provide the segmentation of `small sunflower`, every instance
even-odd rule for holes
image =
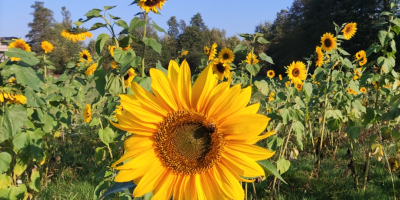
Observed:
[[[365,93],[367,92],[367,89],[365,87],[361,87],[360,90],[360,92]]]
[[[215,42],[211,47],[208,55],[208,59],[210,60],[214,60],[215,56],[217,52],[217,51],[216,47],[217,49],[217,45]]]
[[[366,64],[367,62],[367,58],[365,57],[359,62],[359,66],[362,66]],[[383,70],[383,67],[382,68]]]
[[[29,52],[31,51],[31,47],[22,39],[13,39],[13,42],[10,43],[8,47],[9,49],[14,48],[18,48]],[[11,61],[19,61],[22,59],[15,57],[10,57]]]
[[[353,37],[356,32],[357,28],[357,24],[355,23],[348,23],[348,25],[347,23],[342,31],[343,33],[343,37],[347,40],[348,40]]]
[[[206,47],[205,45],[204,50],[204,52],[207,56],[209,54],[210,50],[207,45]]]
[[[316,49],[317,57],[316,66],[321,67],[324,62],[324,55],[322,51],[322,48],[319,46],[317,46]]]
[[[303,87],[303,83],[301,82],[302,83],[297,83],[295,86],[298,91],[301,91]]]
[[[278,75],[280,82],[282,79],[282,77],[280,73],[279,76]]]
[[[286,81],[288,82],[285,82],[285,86],[288,88],[290,86],[291,82],[290,81]]]
[[[260,136],[266,127],[270,119],[263,115],[257,113],[260,104],[248,105],[251,95],[251,87],[241,89],[240,85],[231,86],[226,82],[218,83],[218,79],[212,72],[212,64],[208,65],[200,74],[192,87],[190,67],[185,60],[180,67],[175,61],[171,61],[168,70],[168,75],[154,68],[150,69],[152,93],[148,92],[135,82],[131,82],[133,95],[120,95],[124,112],[116,115],[118,123],[111,122],[115,127],[134,134],[124,141],[125,154],[111,166],[119,171],[114,182],[133,182],[137,185],[133,192],[133,196],[140,197],[153,190],[153,199],[219,199],[243,199],[245,194],[239,182],[250,182],[243,177],[254,177],[265,176],[264,170],[256,161],[269,158],[275,153],[255,145],[256,142],[273,134],[272,131]]]
[[[275,72],[273,70],[269,70],[267,73],[267,75],[269,78],[273,78],[275,76]]]
[[[85,123],[89,123],[91,120],[92,116],[91,105],[89,104],[87,104],[85,109],[83,113],[84,115],[84,121]]]
[[[75,28],[70,28],[61,32],[61,36],[70,41],[72,40],[73,42],[82,41],[86,40],[86,38],[90,38],[93,36],[92,33],[88,32],[87,29],[78,27],[73,27]]]
[[[271,112],[271,108],[267,108],[267,113],[270,113]]]
[[[48,53],[50,52],[54,49],[53,45],[49,42],[47,41],[43,41],[41,44],[42,49],[46,52],[44,53]]]
[[[269,102],[273,101],[274,99],[275,93],[273,92],[271,92],[269,96]]]
[[[160,9],[161,10],[163,5],[164,5],[167,0],[140,0],[138,3],[138,7],[139,5],[141,9],[147,13],[151,10],[152,11],[155,13],[158,13],[158,9]]]
[[[96,69],[97,67],[97,63],[92,64],[90,67],[89,66],[85,72],[85,75],[88,76],[92,75]]]
[[[354,74],[353,80],[356,80],[360,78],[362,74],[362,68],[356,68],[358,69],[354,70],[355,76]]]
[[[258,60],[256,55],[251,53],[250,51],[246,57],[246,58],[245,62],[252,65],[256,64],[260,61]]]
[[[288,75],[288,76],[291,81],[292,82],[296,84],[301,83],[306,79],[306,74],[307,72],[306,67],[304,63],[300,61],[294,62],[293,60],[293,63],[288,67],[288,71],[286,72]]]
[[[79,62],[84,62],[91,63],[93,61],[90,53],[88,50],[84,49],[84,51],[83,49],[81,53],[80,51],[80,56],[81,60],[80,58]]]
[[[227,63],[232,63],[234,59],[234,55],[232,51],[228,48],[225,48],[220,51],[219,56],[218,56],[221,61]]]
[[[352,89],[350,87],[347,91],[351,94],[356,95],[358,94]]]
[[[131,68],[127,71],[129,72],[124,76],[124,81],[125,89],[127,86],[131,87],[131,83],[134,78],[137,74],[135,72],[133,68]]]
[[[111,63],[111,67],[112,69],[116,69],[118,67],[118,63],[116,61],[112,61]]]
[[[16,82],[16,78],[15,77],[11,77],[8,81],[10,83]]]
[[[217,58],[213,60],[212,65],[213,63],[213,67],[212,69],[218,76],[219,80],[223,80],[224,77],[228,78],[231,69],[229,65],[221,60]]]
[[[321,44],[322,49],[323,49],[328,52],[330,52],[337,47],[336,40],[337,40],[334,36],[333,34],[329,33],[325,33],[321,38],[321,42],[322,46]]]
[[[116,46],[113,46],[109,45],[108,48],[109,52],[112,57],[114,56],[114,51],[116,48]]]
[[[375,81],[371,83],[373,84],[375,89],[380,89],[380,88],[377,81]]]
[[[188,53],[188,51],[182,51],[179,56],[180,57],[186,56]]]

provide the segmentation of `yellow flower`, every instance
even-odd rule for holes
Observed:
[[[135,82],[131,83],[133,95],[120,95],[123,108],[125,112],[121,115],[117,114],[118,123],[111,122],[116,128],[133,133],[124,143],[126,153],[111,166],[120,171],[113,181],[118,182],[127,182],[132,181],[137,185],[133,192],[133,196],[139,197],[153,190],[154,199],[169,199],[173,196],[176,199],[243,199],[245,194],[239,182],[250,182],[241,177],[252,177],[265,176],[264,171],[256,161],[270,158],[275,153],[254,145],[258,140],[269,137],[274,132],[268,132],[263,135],[259,135],[266,127],[270,119],[264,115],[256,114],[259,108],[259,103],[247,106],[251,96],[251,86],[242,90],[240,85],[231,86],[226,82],[218,83],[218,79],[212,72],[211,63],[202,71],[192,87],[190,67],[185,60],[180,67],[175,61],[171,61],[168,70],[168,76],[161,71],[154,68],[150,68],[151,83],[153,94],[145,90]],[[116,166],[123,161],[124,165]]]
[[[161,10],[163,5],[164,5],[167,0],[140,0],[138,3],[138,7],[139,5],[141,9],[147,13],[151,10],[152,11],[155,13],[159,13],[158,12],[157,8]]]
[[[134,78],[137,74],[135,72],[133,68],[131,68],[127,71],[129,72],[124,76],[124,80],[125,88],[128,86],[131,87],[131,83]]]
[[[366,93],[367,91],[368,90],[364,87],[361,87],[360,90],[362,93]]]
[[[362,71],[362,68],[356,68],[358,69],[354,70],[355,74],[353,78],[353,80],[356,80],[360,78],[362,74],[361,75]]]
[[[366,64],[367,63],[367,59],[365,56],[359,63],[360,66],[362,66]],[[383,70],[383,67],[382,68]]]
[[[83,114],[84,114],[84,122],[87,123],[91,121],[92,115],[91,106],[90,104],[86,104],[86,107]]]
[[[91,63],[93,61],[90,53],[88,50],[84,49],[84,51],[83,49],[81,53],[80,51],[80,56],[81,60],[80,58],[79,62],[86,62]]]
[[[188,51],[182,51],[180,55],[179,56],[179,57],[186,56],[188,53]]]
[[[304,63],[300,61],[294,62],[293,60],[293,63],[288,67],[288,71],[285,73],[287,73],[289,78],[291,81],[292,82],[296,84],[302,83],[306,78],[306,74],[307,72],[306,67]]]
[[[215,56],[217,52],[216,47],[217,49],[217,45],[215,42],[211,47],[211,48],[208,55],[208,59],[210,60],[214,60]]]
[[[289,81],[285,82],[286,87],[289,87],[291,83],[292,82]]]
[[[303,83],[301,81],[299,84],[298,82],[295,86],[298,91],[301,91],[303,87]]]
[[[97,67],[97,63],[92,64],[90,67],[89,66],[85,72],[85,75],[88,76],[92,75],[96,69]]]
[[[362,66],[367,63],[367,59],[366,52],[364,50],[360,50],[362,51],[357,52],[355,56],[356,61],[357,60],[360,60],[359,65]]]
[[[234,55],[232,51],[228,48],[225,48],[221,50],[219,54],[219,58],[222,62],[227,63],[232,63],[234,60]]]
[[[323,49],[328,52],[330,52],[337,47],[336,40],[337,40],[334,36],[333,34],[329,33],[325,33],[321,38],[321,42],[322,46],[321,44],[322,49]]]
[[[260,61],[256,58],[258,57],[254,54],[250,54],[252,53],[250,51],[246,57],[246,58],[245,62],[252,65],[256,64]]]
[[[16,78],[15,77],[11,77],[8,81],[10,83],[16,82]]]
[[[321,67],[324,62],[324,55],[322,51],[321,47],[317,46],[316,49],[317,57],[316,66]]]
[[[357,95],[357,93],[353,90],[350,88],[349,87],[348,91],[350,94]]]
[[[93,36],[92,33],[88,32],[85,28],[75,27],[74,28],[70,28],[61,32],[61,36],[70,41],[72,40],[73,42],[82,41],[86,40],[86,38],[90,38]]]
[[[9,103],[20,104],[26,104],[27,100],[27,99],[24,95],[20,94],[12,94],[5,92],[0,92],[0,102],[4,102],[5,100]]]
[[[278,77],[279,77],[279,80],[282,80],[282,77],[280,73]]]
[[[267,73],[267,75],[269,78],[273,78],[275,76],[275,72],[273,70],[269,70]]]
[[[111,63],[111,67],[112,69],[116,69],[118,67],[118,63],[116,61],[112,61]]]
[[[352,37],[353,37],[356,32],[357,28],[356,29],[357,24],[355,23],[350,23],[346,24],[343,30],[342,30],[344,38],[347,40],[348,40]]]
[[[29,52],[31,51],[31,47],[22,39],[13,39],[13,42],[10,43],[8,47],[9,49],[14,48],[18,48]],[[22,59],[15,57],[10,57],[11,61],[19,61]]]
[[[270,102],[274,100],[275,93],[273,92],[271,92],[269,96],[269,100]]]
[[[271,108],[267,108],[267,113],[270,113],[271,112]]]
[[[378,89],[376,90],[380,89],[380,88],[377,81],[372,82],[373,86],[374,84],[375,89]]]
[[[230,73],[230,69],[231,69],[229,65],[221,60],[217,58],[213,60],[212,64],[213,68],[212,69],[218,76],[219,80],[223,80],[224,77],[228,78],[228,77]]]
[[[113,46],[109,45],[108,48],[111,56],[113,57],[114,55],[114,51],[116,48],[116,46]]]
[[[204,52],[207,56],[209,54],[210,50],[207,45],[206,47],[205,45],[204,50]]]
[[[44,53],[48,53],[50,52],[54,49],[53,45],[49,42],[47,41],[43,41],[41,44],[42,49],[46,52]]]

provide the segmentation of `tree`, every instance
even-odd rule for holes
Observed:
[[[195,26],[199,28],[200,32],[201,31],[208,29],[203,20],[200,13],[198,13],[192,17],[190,22],[191,26]]]
[[[169,28],[168,29],[168,34],[172,37],[177,38],[179,34],[179,25],[177,21],[175,16],[172,16],[167,22]]]
[[[49,36],[49,30],[53,25],[54,21],[55,21],[53,17],[53,12],[47,8],[44,7],[44,2],[35,1],[35,3],[30,7],[34,9],[34,12],[30,14],[34,16],[33,22],[28,23],[28,25],[31,29],[29,32],[26,36],[27,37],[29,42],[32,47],[32,51],[38,52],[41,49],[40,44],[44,39],[45,38]]]

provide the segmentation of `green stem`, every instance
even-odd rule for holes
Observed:
[[[331,76],[330,75],[331,70],[329,70],[329,72],[327,80],[327,84],[326,88],[327,92],[325,96],[325,100],[324,107],[325,105],[323,121],[323,126],[321,131],[321,135],[320,146],[318,154],[318,158],[317,171],[321,170],[320,169],[321,154],[322,150],[324,135],[325,132],[326,116],[325,114],[327,109],[328,95],[328,91],[330,79]]]
[[[351,158],[353,163],[354,171],[354,178],[355,186],[355,190],[358,191],[358,184],[359,186],[357,175],[357,169],[355,165],[356,165],[356,163],[354,157],[354,150],[353,139],[350,139],[351,145]]]
[[[142,63],[141,76],[144,77],[145,77],[145,54],[146,46],[147,45],[143,44],[143,50]],[[144,38],[146,37],[147,25],[147,24],[144,26],[143,37]],[[144,16],[145,19],[144,19],[146,22],[147,23],[148,13],[145,13]]]

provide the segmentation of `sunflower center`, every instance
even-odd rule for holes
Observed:
[[[157,5],[160,1],[161,0],[146,0],[144,4],[149,7],[152,7]]]
[[[223,73],[224,73],[225,69],[225,67],[223,63],[218,63],[216,67],[218,71],[218,72]]]
[[[224,53],[222,57],[225,61],[226,60],[230,58],[229,54],[225,53]]]
[[[85,54],[81,57],[84,58],[86,60],[88,60],[88,56]]]
[[[350,33],[351,31],[351,27],[347,27],[345,31],[346,33]]]
[[[300,70],[298,68],[294,68],[292,71],[292,75],[295,77],[298,77],[300,73]]]
[[[128,80],[130,76],[128,72],[124,77],[124,80]]]
[[[202,172],[211,168],[214,164],[220,160],[225,142],[222,134],[218,129],[213,120],[201,113],[191,110],[184,109],[170,113],[161,124],[155,136],[156,149],[158,152],[160,159],[165,166],[177,173],[189,175]]]
[[[324,40],[324,44],[326,47],[330,47],[332,44],[331,40],[330,39],[326,39]]]

